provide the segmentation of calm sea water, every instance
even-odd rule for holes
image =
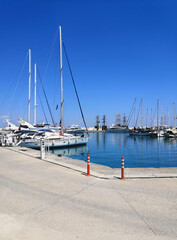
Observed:
[[[91,133],[87,146],[83,146],[71,148],[50,150],[53,154],[62,155],[68,156],[72,158],[87,161],[87,154],[90,153],[90,158],[91,162],[99,164],[108,166],[114,168],[121,168],[121,157],[123,156],[125,159],[125,167],[132,168],[139,168],[156,167],[154,168],[163,167],[177,167],[177,140],[175,139],[154,138],[146,137],[140,137],[138,136],[134,137],[124,133]]]

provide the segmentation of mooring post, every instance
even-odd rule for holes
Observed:
[[[40,140],[40,155],[41,159],[45,159],[45,141],[42,137]]]
[[[90,154],[88,154],[87,157],[87,175],[85,176],[91,176],[90,173]]]
[[[122,157],[121,160],[121,180],[125,180],[124,173],[124,157]]]

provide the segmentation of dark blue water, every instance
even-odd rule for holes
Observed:
[[[125,159],[125,167],[132,168],[146,168],[151,167],[155,168],[162,167],[177,167],[177,140],[175,139],[154,138],[146,137],[138,137],[140,136],[133,137],[128,134],[112,133],[91,133],[87,146],[75,147],[74,148],[58,149],[52,150],[52,153],[64,155],[68,156],[72,158],[87,161],[87,154],[90,153],[90,158],[91,162],[99,164],[108,166],[114,168],[121,168],[121,157],[123,156]]]

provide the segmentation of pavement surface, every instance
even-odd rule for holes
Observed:
[[[157,169],[150,177],[150,169],[140,174],[137,169],[129,173],[130,177],[123,181],[119,179],[120,175],[120,169],[110,169],[103,166],[90,164],[94,171],[95,176],[87,177],[85,175],[86,163],[62,157],[47,155],[46,160],[40,160],[38,151],[21,148],[1,148],[0,149],[0,239],[4,240],[25,239],[31,240],[60,239],[87,239],[99,239],[103,240],[116,239],[136,240],[143,239],[161,239],[165,240],[172,239],[177,239],[177,186],[176,169],[172,168],[167,174],[167,169]],[[139,176],[135,176],[136,172]]]
[[[126,179],[149,178],[177,178],[177,168],[171,168],[173,167],[167,168],[126,168],[126,157],[125,159],[125,168],[124,170]],[[46,152],[46,157],[42,160],[48,162],[62,166],[82,173],[87,175],[87,163],[83,161],[66,157],[60,157],[56,155]],[[112,168],[102,165],[92,163],[92,155],[91,158],[91,167],[90,165],[91,171],[91,176],[103,179],[108,179],[121,178],[121,169],[117,168]],[[7,147],[7,149],[29,156],[31,156],[40,159],[40,151],[38,150],[22,147]]]

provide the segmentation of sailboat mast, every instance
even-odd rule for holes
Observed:
[[[153,127],[153,122],[152,111],[152,107],[151,109],[151,127]]]
[[[31,95],[31,49],[29,49],[29,93],[28,108],[28,121],[30,124],[30,109]]]
[[[159,100],[157,100],[157,128],[159,131]]]
[[[34,125],[36,125],[36,109],[37,105],[36,104],[36,82],[37,84],[36,75],[36,63],[34,66],[35,73],[34,86]]]
[[[134,112],[134,128],[136,125],[136,97],[135,99]]]
[[[167,107],[167,126],[170,127],[169,115],[169,111]]]
[[[61,26],[59,26],[59,30],[60,44],[60,90],[61,88],[60,92],[61,91],[60,95],[61,97],[60,102],[61,100],[61,131],[63,135],[63,101],[64,103],[63,98],[63,78],[62,73],[63,69],[62,62],[62,39],[61,30]]]
[[[148,126],[148,109],[147,107],[146,118],[146,129]]]
[[[143,128],[143,99],[141,99],[141,128]]]
[[[175,108],[175,104],[173,102],[173,112],[174,124],[174,128],[176,128],[176,115]]]

